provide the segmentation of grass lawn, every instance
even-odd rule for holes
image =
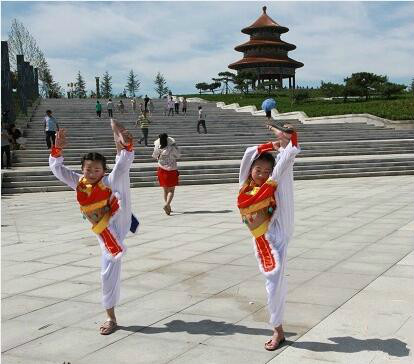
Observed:
[[[292,104],[289,96],[286,92],[281,94],[271,95],[277,102],[277,108],[279,112],[303,111],[310,117],[349,114],[367,113],[391,120],[414,120],[414,96],[407,94],[391,99],[374,99],[366,101],[349,101],[345,103],[342,101],[309,100]],[[257,94],[248,95],[232,94],[224,95],[226,94],[194,94],[185,96],[190,97],[199,97],[211,101],[222,101],[227,104],[238,103],[240,106],[255,105],[259,111],[263,100],[270,96],[266,94],[257,95]]]

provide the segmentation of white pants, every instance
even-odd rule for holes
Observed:
[[[278,245],[277,250],[279,254],[280,261],[278,263],[280,264],[280,268],[277,273],[270,276],[266,277],[266,288],[268,300],[267,300],[270,317],[269,323],[272,327],[276,327],[282,324],[283,316],[284,314],[285,302],[287,291],[287,284],[285,276],[285,271],[287,260],[287,242]]]
[[[102,287],[102,304],[105,309],[109,309],[115,306],[119,302],[120,296],[121,272],[121,259],[115,261],[110,259],[104,254],[102,257],[101,271]]]

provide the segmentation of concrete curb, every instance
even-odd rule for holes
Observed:
[[[349,114],[328,116],[316,117],[308,117],[306,113],[300,111],[284,113],[279,113],[277,109],[273,109],[271,115],[274,120],[298,120],[304,124],[319,124],[342,123],[364,123],[384,127],[397,129],[401,130],[414,129],[414,120],[391,120],[378,117],[367,113],[357,114]],[[257,110],[256,106],[251,105],[240,107],[239,103],[234,103],[226,105],[224,102],[216,102],[216,107],[223,109],[232,109],[238,112],[249,112],[255,116],[264,116],[265,114],[264,110]]]

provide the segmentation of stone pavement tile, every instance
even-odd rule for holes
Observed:
[[[414,254],[413,252],[409,254],[400,261],[399,260],[398,265],[405,265],[414,266]]]
[[[309,259],[324,259],[338,261],[345,259],[356,253],[357,249],[360,251],[361,247],[347,248],[336,247],[328,248],[326,244],[323,248],[318,248],[310,249],[300,255],[300,258]],[[289,246],[288,253],[289,253],[290,248]]]
[[[78,296],[87,292],[95,290],[95,286],[87,284],[70,282],[71,281],[64,281],[56,283],[50,285],[32,290],[28,293],[32,296],[39,297],[55,298],[58,299],[67,299]]]
[[[231,265],[247,266],[252,267],[257,267],[258,272],[259,271],[257,259],[256,258],[253,251],[252,252],[247,254],[248,255],[243,256],[232,261],[231,260]]]
[[[31,274],[30,277],[38,278],[53,279],[60,280],[64,280],[85,274],[94,272],[97,269],[86,267],[81,267],[66,265],[55,267],[35,273]]]
[[[310,287],[314,286],[327,287],[350,288],[353,289],[361,289],[366,286],[378,277],[375,275],[346,273],[322,272],[308,281],[306,286]]]
[[[201,274],[193,277],[173,285],[164,288],[164,289],[175,292],[187,292],[192,295],[213,295],[218,293],[230,287],[236,283],[232,282],[229,282],[219,277],[212,276],[205,273]]]
[[[4,364],[28,364],[26,363],[35,364],[61,364],[61,362],[59,362],[59,363],[43,359],[38,360],[30,357],[26,354],[22,357],[13,356],[13,355],[2,354],[1,357],[1,362]]]
[[[200,302],[206,299],[208,297],[205,295],[194,295],[184,291],[174,291],[174,293],[171,291],[163,289],[149,294],[130,302],[136,304],[138,308],[146,310],[151,309],[161,311],[167,311],[173,313],[179,312]]]
[[[173,263],[174,259],[162,258],[164,259],[152,257],[144,257],[144,258],[136,260],[127,261],[122,263],[122,269],[126,271],[131,270],[141,272],[151,271]]]
[[[73,364],[107,363],[109,358],[112,363],[121,364],[130,364],[131,360],[136,364],[158,364],[170,362],[171,360],[195,346],[195,344],[183,341],[160,339],[154,336],[150,336],[140,333],[136,333],[125,338],[115,343],[84,357]]]
[[[264,350],[260,352],[256,350],[250,350],[245,348],[242,350],[232,347],[232,341],[230,337],[225,342],[225,346],[219,346],[212,344],[211,345],[207,342],[206,344],[201,344],[190,350],[184,353],[175,359],[169,362],[171,364],[221,364],[226,363],[249,364],[253,363],[258,364],[266,363],[277,354],[274,352],[271,353]]]
[[[412,265],[408,265],[398,264],[392,267],[384,273],[384,276],[395,277],[410,278],[414,276],[414,266]]]
[[[233,296],[250,304],[262,305],[263,306],[267,304],[267,296],[265,287],[264,283],[257,280],[245,280],[238,284],[223,291],[223,294],[227,294]]]
[[[289,268],[296,269],[306,270],[317,271],[321,272],[326,270],[337,265],[340,260],[322,259],[316,259],[308,258],[297,257],[290,259],[288,264]]]
[[[377,252],[372,249],[363,249],[347,259],[349,261],[355,262],[378,263],[395,263],[399,261],[404,255],[401,251],[389,252],[386,255],[382,252]]]
[[[254,255],[253,244],[252,239],[248,239],[247,241],[238,241],[234,243],[231,243],[221,247],[214,250],[215,253],[234,254],[236,258],[237,257],[244,256],[248,254]]]
[[[2,322],[1,349],[3,353],[8,353],[13,354],[9,350],[16,348],[35,339],[49,334],[55,331],[61,330],[62,326],[58,325],[44,325],[37,323],[39,322],[28,321],[24,319],[15,319]]]
[[[2,308],[1,312],[2,320],[7,320],[42,308],[59,302],[59,299],[46,298],[42,297],[37,297],[25,295],[19,295],[3,299],[1,302]]]
[[[179,273],[188,274],[192,276],[198,275],[205,272],[212,270],[220,266],[217,264],[209,263],[205,263],[186,261],[182,261],[180,262],[175,262],[175,263],[158,269],[153,271],[153,273],[159,272],[157,273],[170,274]]]
[[[55,283],[57,281],[50,279],[37,278],[29,277],[20,277],[4,281],[2,281],[2,297],[5,297],[25,292],[28,292],[41,287],[45,287]]]
[[[248,300],[233,295],[225,291],[201,301],[182,311],[185,314],[191,314],[224,318],[228,320],[239,320],[260,309],[260,304],[250,305]]]
[[[330,272],[344,273],[366,274],[371,275],[379,275],[385,272],[389,267],[393,265],[392,263],[372,263],[360,262],[347,261],[336,264],[337,265],[329,269]]]
[[[8,274],[8,277],[11,278],[22,277],[20,276],[30,275],[30,276],[34,273],[46,270],[57,267],[57,265],[55,264],[48,264],[36,262],[21,262],[21,263],[14,265],[11,267],[9,267],[5,273],[2,267],[2,274],[4,273]]]
[[[130,287],[131,289],[135,289],[148,292],[164,288],[167,288],[179,282],[181,282],[193,276],[188,273],[164,273],[157,271],[152,271],[150,272],[143,273],[137,276],[126,279],[123,278],[123,271],[121,274],[122,279],[121,291],[125,285],[125,287]]]
[[[118,331],[111,335],[100,335],[97,330],[88,330],[70,327],[58,330],[47,335],[10,350],[8,353],[17,356],[29,355],[31,357],[39,360],[44,359],[62,363],[65,361],[76,363],[78,359],[84,356],[106,347],[111,344],[127,336],[126,332]]]
[[[294,302],[315,304],[333,306],[339,306],[351,298],[358,290],[354,289],[339,287],[331,287],[313,286],[312,289],[308,289],[303,286],[299,286],[291,292],[290,292],[286,299],[290,302]]]
[[[73,261],[66,264],[67,266],[76,267],[77,267],[100,268],[101,264],[101,255],[97,255],[93,256],[89,256],[81,258],[77,258],[79,259]]]
[[[5,321],[8,322],[29,322],[35,326],[33,327],[41,327],[45,326],[49,327],[58,327],[69,326],[81,321],[89,317],[91,317],[103,311],[101,304],[95,303],[90,303],[71,301],[62,301],[53,305],[47,306],[20,316],[16,319]]]
[[[157,253],[151,256],[158,258],[156,259],[170,259],[173,261],[171,262],[181,261],[190,258],[199,254],[201,253],[198,251],[192,250],[190,246],[181,246],[179,247],[173,248],[160,252]]]
[[[69,253],[65,252],[64,255],[61,251],[59,254],[52,255],[47,257],[36,259],[37,262],[59,265],[67,264],[71,264],[79,262],[89,258],[90,256],[89,254],[75,253]]]
[[[235,254],[227,254],[223,253],[219,254],[213,251],[213,252],[202,253],[200,254],[187,259],[188,261],[205,263],[209,263],[224,264],[229,263],[237,258],[238,257],[233,255]]]

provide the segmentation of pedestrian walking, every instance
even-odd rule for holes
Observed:
[[[145,146],[148,146],[148,141],[149,125],[151,122],[149,118],[147,117],[147,113],[144,109],[144,111],[136,123],[137,125],[140,124],[140,127],[143,135],[138,141],[139,144],[141,144],[143,140],[145,144]]]
[[[9,134],[5,124],[3,123],[2,122],[1,129],[1,169],[5,169],[3,168],[10,169],[11,167],[11,158],[10,147],[11,137]],[[6,165],[4,162],[4,157],[3,159],[4,154],[6,157]]]
[[[56,132],[59,131],[59,126],[56,119],[52,116],[52,112],[51,110],[47,110],[46,112],[46,116],[44,118],[44,127],[46,139],[47,148],[50,149],[55,143],[56,136]]]
[[[206,115],[203,110],[201,105],[199,106],[198,107],[198,116],[197,131],[200,135],[200,126],[202,126],[204,130],[204,133],[207,134],[207,130],[205,121],[206,119]]]
[[[111,98],[110,97],[107,103],[107,105],[108,117],[112,118],[113,116],[113,103]]]
[[[187,100],[185,96],[183,97],[182,106],[182,112],[185,116],[187,112]]]
[[[102,106],[99,101],[100,100],[97,100],[96,105],[96,113],[99,118],[101,118]]]

